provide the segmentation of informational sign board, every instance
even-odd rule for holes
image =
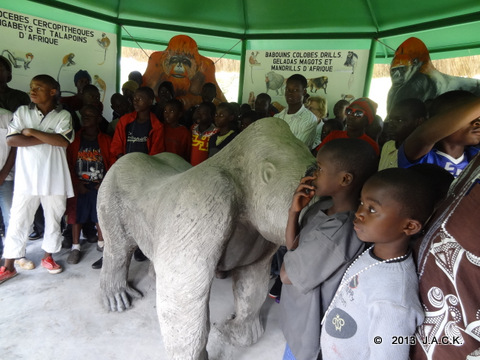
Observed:
[[[351,50],[248,50],[246,55],[244,84],[242,98],[242,103],[248,102],[248,99],[261,93],[268,93],[274,101],[286,106],[284,94],[285,84],[288,77],[296,73],[301,74],[307,78],[308,84],[307,91],[310,96],[321,96],[327,99],[330,111],[330,117],[333,117],[332,107],[339,99],[345,99],[349,101],[362,96],[365,82],[368,62],[369,50]]]
[[[77,91],[74,82],[74,74],[80,70],[87,70],[92,79],[92,83],[99,88],[102,102],[104,103],[104,116],[109,120],[111,119],[110,96],[115,92],[117,47],[116,34],[103,32],[72,25],[11,11],[0,8],[0,54],[5,57],[11,62],[13,78],[9,85],[13,88],[28,92],[31,79],[37,74],[47,74],[55,78],[60,83],[62,96],[74,95]]]

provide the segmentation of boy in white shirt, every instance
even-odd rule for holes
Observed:
[[[5,264],[0,269],[0,283],[5,281],[17,275],[14,265],[15,259],[24,257],[29,227],[33,221],[34,214],[40,204],[43,206],[45,218],[45,230],[42,248],[45,252],[41,265],[54,275],[62,271],[62,267],[53,260],[52,253],[60,252],[62,238],[60,228],[60,221],[65,211],[66,198],[74,196],[68,165],[66,159],[66,148],[74,139],[71,117],[68,112],[57,107],[60,87],[57,81],[48,75],[36,75],[30,83],[30,96],[32,104],[20,107],[14,114],[13,119],[9,126],[7,138],[7,145],[17,148],[15,186],[9,227],[7,233],[4,252]]]

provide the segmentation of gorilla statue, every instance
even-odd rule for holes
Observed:
[[[208,359],[206,346],[209,330],[209,295],[216,269],[232,272],[236,315],[217,327],[222,336],[238,347],[254,344],[263,333],[259,312],[267,294],[271,259],[279,246],[284,244],[284,233],[292,195],[308,167],[316,162],[304,144],[294,137],[286,123],[279,118],[266,118],[253,123],[220,152],[193,168],[179,156],[168,153],[151,156],[140,153],[132,153],[120,158],[108,172],[99,190],[97,210],[105,241],[104,258],[100,281],[104,304],[110,311],[122,311],[131,306],[130,299],[142,296],[127,283],[128,270],[133,252],[138,245],[152,262],[156,275],[157,313],[166,350],[171,359]]]

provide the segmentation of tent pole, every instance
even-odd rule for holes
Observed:
[[[372,39],[369,54],[369,60],[368,62],[366,75],[364,88],[363,92],[364,96],[368,96],[370,89],[371,81],[372,79],[375,62],[376,52],[377,41],[374,39]]]
[[[243,89],[244,83],[245,69],[246,49],[247,40],[246,39],[242,39],[241,54],[241,58],[239,78],[239,87],[238,98],[237,102],[241,105],[242,103]]]
[[[116,65],[117,63],[116,70],[116,92],[120,92],[121,94],[121,83],[120,85],[121,77],[121,64],[122,44],[122,29],[121,25],[117,24],[116,25],[117,45],[117,52],[116,56],[117,58]]]

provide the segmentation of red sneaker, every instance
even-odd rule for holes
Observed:
[[[62,272],[63,270],[61,266],[55,262],[51,256],[49,256],[46,258],[41,260],[41,263],[42,267],[46,268],[50,274],[56,274]]]
[[[12,278],[19,274],[17,272],[15,268],[13,271],[11,271],[7,270],[5,266],[1,266],[3,267],[0,267],[0,283],[4,283],[3,282]]]

